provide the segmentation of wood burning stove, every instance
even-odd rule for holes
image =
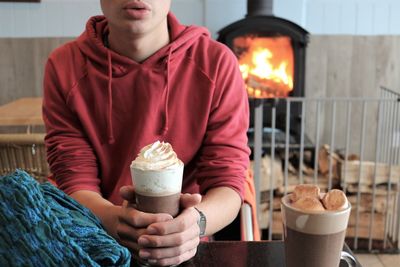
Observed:
[[[246,17],[220,30],[218,40],[230,47],[237,57],[243,77],[245,81],[252,109],[260,103],[276,107],[276,129],[285,130],[286,120],[286,101],[279,101],[279,98],[291,96],[296,97],[304,96],[305,74],[305,64],[306,48],[309,36],[308,32],[298,25],[285,19],[274,16],[272,11],[273,7],[273,0],[248,0],[248,13]],[[298,142],[301,124],[301,108],[297,103],[291,106],[290,126],[290,133]],[[271,127],[271,108],[263,108],[263,127]],[[254,117],[251,113],[250,120],[250,133],[254,125]]]

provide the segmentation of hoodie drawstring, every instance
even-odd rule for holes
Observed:
[[[111,52],[107,48],[108,73],[108,110],[107,114],[108,118],[107,117],[108,129],[108,144],[112,144],[115,142],[114,135],[112,119],[113,100],[112,97],[112,63]]]
[[[165,103],[164,110],[165,108],[164,115],[164,124],[162,128],[162,135],[164,135],[167,133],[168,129],[168,108],[169,96],[170,84],[169,86],[170,80],[170,63],[172,51],[173,50],[172,45],[169,49],[167,58],[166,63],[166,69],[167,73],[166,78],[166,89]]]

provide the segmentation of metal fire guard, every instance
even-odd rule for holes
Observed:
[[[286,103],[286,129],[279,129],[285,133],[285,142],[284,146],[276,144],[276,114],[274,105],[265,105],[263,100],[258,100],[254,108],[254,142],[249,142],[253,150],[252,168],[255,182],[258,217],[260,225],[267,225],[263,232],[263,239],[281,239],[279,201],[280,197],[289,192],[297,183],[313,183],[322,186],[327,190],[338,188],[344,191],[352,203],[352,214],[346,236],[346,242],[356,251],[399,253],[400,249],[400,199],[399,195],[400,181],[400,165],[399,161],[400,143],[399,94],[386,88],[380,87],[380,97],[371,98],[365,97],[327,97],[323,98],[291,97],[278,99]],[[291,106],[295,103],[301,103],[301,131],[299,143],[294,145],[290,140],[290,126]],[[271,108],[270,146],[265,147],[263,140],[263,108]],[[321,155],[325,155],[327,166],[323,175]],[[313,149],[304,144],[305,137],[311,140]],[[282,177],[276,175],[278,166],[282,166]],[[264,157],[269,157],[268,164],[263,164]],[[290,162],[294,154],[297,161]],[[293,169],[297,169],[298,173],[293,173]],[[266,171],[262,169],[269,165]]]

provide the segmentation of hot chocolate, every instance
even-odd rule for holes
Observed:
[[[179,212],[179,202],[182,183],[183,169],[183,163],[177,157],[170,144],[158,141],[154,143],[146,146],[142,149],[137,157],[131,164],[131,172],[136,195],[136,205],[138,210],[151,213],[168,213],[175,217]]]
[[[174,217],[179,213],[179,208],[180,192],[169,195],[161,196],[151,196],[141,195],[140,193],[136,193],[136,204],[139,210],[150,213],[167,213]]]
[[[281,206],[284,228],[284,235],[286,262],[286,267],[318,267],[322,266],[327,267],[338,267],[340,261],[346,230],[351,208],[343,192],[339,190],[331,191],[326,194],[321,194],[315,187],[300,185],[295,192],[282,198]]]
[[[299,231],[293,230],[288,227],[285,232],[285,240],[286,266],[288,267],[293,266],[322,267],[320,266],[329,267],[338,267],[340,260],[340,252],[343,246],[345,235],[345,230],[338,233],[323,235],[318,235],[303,233]]]

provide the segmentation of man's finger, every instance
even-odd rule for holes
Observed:
[[[171,215],[163,213],[159,213],[155,214],[142,212],[132,208],[126,208],[125,211],[120,218],[121,221],[136,228],[146,227],[151,224],[154,223],[160,222],[164,222],[174,219]]]
[[[138,238],[142,235],[146,234],[147,232],[146,228],[143,228],[135,229],[126,224],[119,224],[117,228],[117,232],[119,239],[124,241],[126,242],[130,241],[133,242],[137,242]]]
[[[180,264],[194,257],[196,253],[197,249],[197,247],[196,247],[176,257],[167,258],[159,259],[149,259],[148,261],[150,264],[162,266],[170,266],[174,265],[175,266]]]
[[[138,244],[148,249],[153,248],[173,248],[179,247],[184,248],[181,246],[186,246],[192,242],[196,241],[195,247],[197,246],[199,241],[200,241],[199,236],[200,233],[199,228],[196,224],[191,227],[183,232],[166,235],[160,235],[162,236],[154,235],[147,235],[146,233],[138,238]],[[175,255],[163,255],[163,257],[171,257]]]
[[[188,229],[194,225],[197,225],[197,221],[199,216],[197,211],[193,208],[186,209],[180,214],[175,218],[173,220],[169,220],[162,223],[157,223],[157,222],[152,224],[147,227],[148,234],[153,235],[166,235],[176,233],[183,232]]]
[[[192,249],[197,247],[199,243],[199,239],[197,236],[196,238],[189,240],[186,242],[177,246],[161,246],[157,248],[154,248],[144,247],[140,250],[139,255],[143,258],[148,258],[157,259],[168,258],[178,256]],[[140,242],[139,245],[140,247]]]
[[[120,240],[120,242],[119,243],[124,246],[128,248],[131,252],[135,252],[137,254],[140,248],[138,244],[135,242],[128,240]]]

